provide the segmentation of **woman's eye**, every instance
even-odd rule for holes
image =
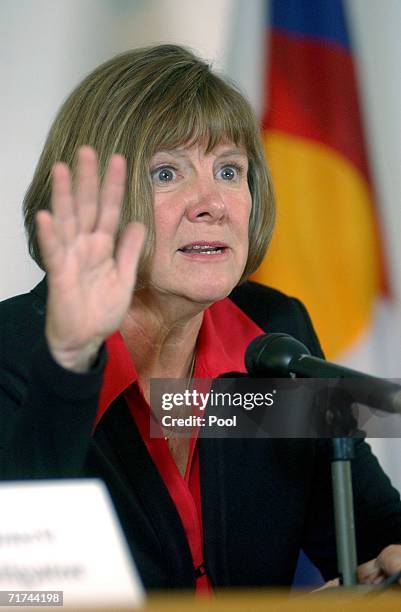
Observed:
[[[222,179],[229,181],[233,181],[237,179],[240,175],[241,170],[238,166],[234,165],[227,165],[222,168],[219,172]]]
[[[168,183],[172,181],[175,177],[175,172],[173,168],[169,167],[162,167],[152,171],[152,179],[155,180],[160,183]]]

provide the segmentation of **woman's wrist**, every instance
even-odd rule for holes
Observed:
[[[87,345],[76,349],[63,349],[54,345],[51,340],[47,336],[47,341],[50,352],[54,360],[63,368],[76,373],[87,373],[95,362],[99,352],[99,350],[103,342],[103,339],[97,338]]]

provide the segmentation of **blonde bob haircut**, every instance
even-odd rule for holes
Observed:
[[[265,160],[258,122],[249,103],[235,87],[211,71],[210,66],[195,55],[191,50],[173,44],[162,44],[128,51],[111,59],[94,70],[76,87],[63,104],[52,125],[32,180],[24,199],[24,214],[30,254],[42,269],[43,264],[36,236],[35,215],[39,209],[49,209],[51,200],[51,169],[56,160],[68,163],[74,175],[77,152],[81,145],[91,145],[98,153],[100,181],[104,176],[111,154],[120,153],[127,161],[127,184],[120,222],[120,231],[131,220],[140,220],[148,227],[148,235],[138,275],[145,283],[154,241],[152,191],[150,172],[150,160],[157,151],[201,142],[206,144],[206,153],[211,152],[220,142],[229,141],[246,149],[249,160],[248,182],[252,198],[252,207],[249,226],[249,250],[247,262],[240,282],[247,278],[261,263],[271,237],[275,214],[273,191]]]

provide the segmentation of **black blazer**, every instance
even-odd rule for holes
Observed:
[[[187,540],[176,509],[129,413],[123,398],[118,398],[106,412],[92,437],[92,430],[106,356],[104,350],[88,374],[74,374],[59,367],[50,356],[44,337],[46,286],[43,280],[32,292],[0,303],[0,477],[4,479],[57,477],[101,477],[108,486],[134,558],[146,588],[194,588],[195,573]],[[323,440],[201,439],[199,444],[206,569],[214,586],[291,585],[299,551],[302,547],[327,579],[337,576],[328,443]],[[398,492],[392,488],[366,443],[358,441],[353,467],[358,556],[359,563],[372,558],[385,546],[401,540],[401,507]],[[276,291],[253,283],[245,283],[230,296],[258,325],[271,332],[282,331],[297,337],[316,355],[322,354],[306,310],[299,302]]]

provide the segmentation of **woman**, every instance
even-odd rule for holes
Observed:
[[[149,398],[151,378],[215,377],[228,371],[244,372],[243,355],[248,342],[265,330],[293,333],[319,355],[320,348],[305,310],[298,302],[269,289],[243,282],[255,270],[265,253],[274,221],[273,197],[255,117],[245,99],[189,51],[170,44],[132,51],[106,62],[86,78],[68,98],[54,122],[24,204],[31,255],[47,271],[47,279],[29,294],[2,303],[2,351],[1,362],[3,477],[99,476],[107,482],[145,586],[161,588],[181,587],[209,590],[212,586],[290,584],[300,548],[304,548],[328,579],[336,575],[335,553],[328,458],[323,444],[316,441],[255,440],[153,439],[149,436]],[[399,547],[388,545],[401,540],[401,509],[398,497],[365,444],[360,443],[354,465],[361,581],[379,580],[400,567]]]

